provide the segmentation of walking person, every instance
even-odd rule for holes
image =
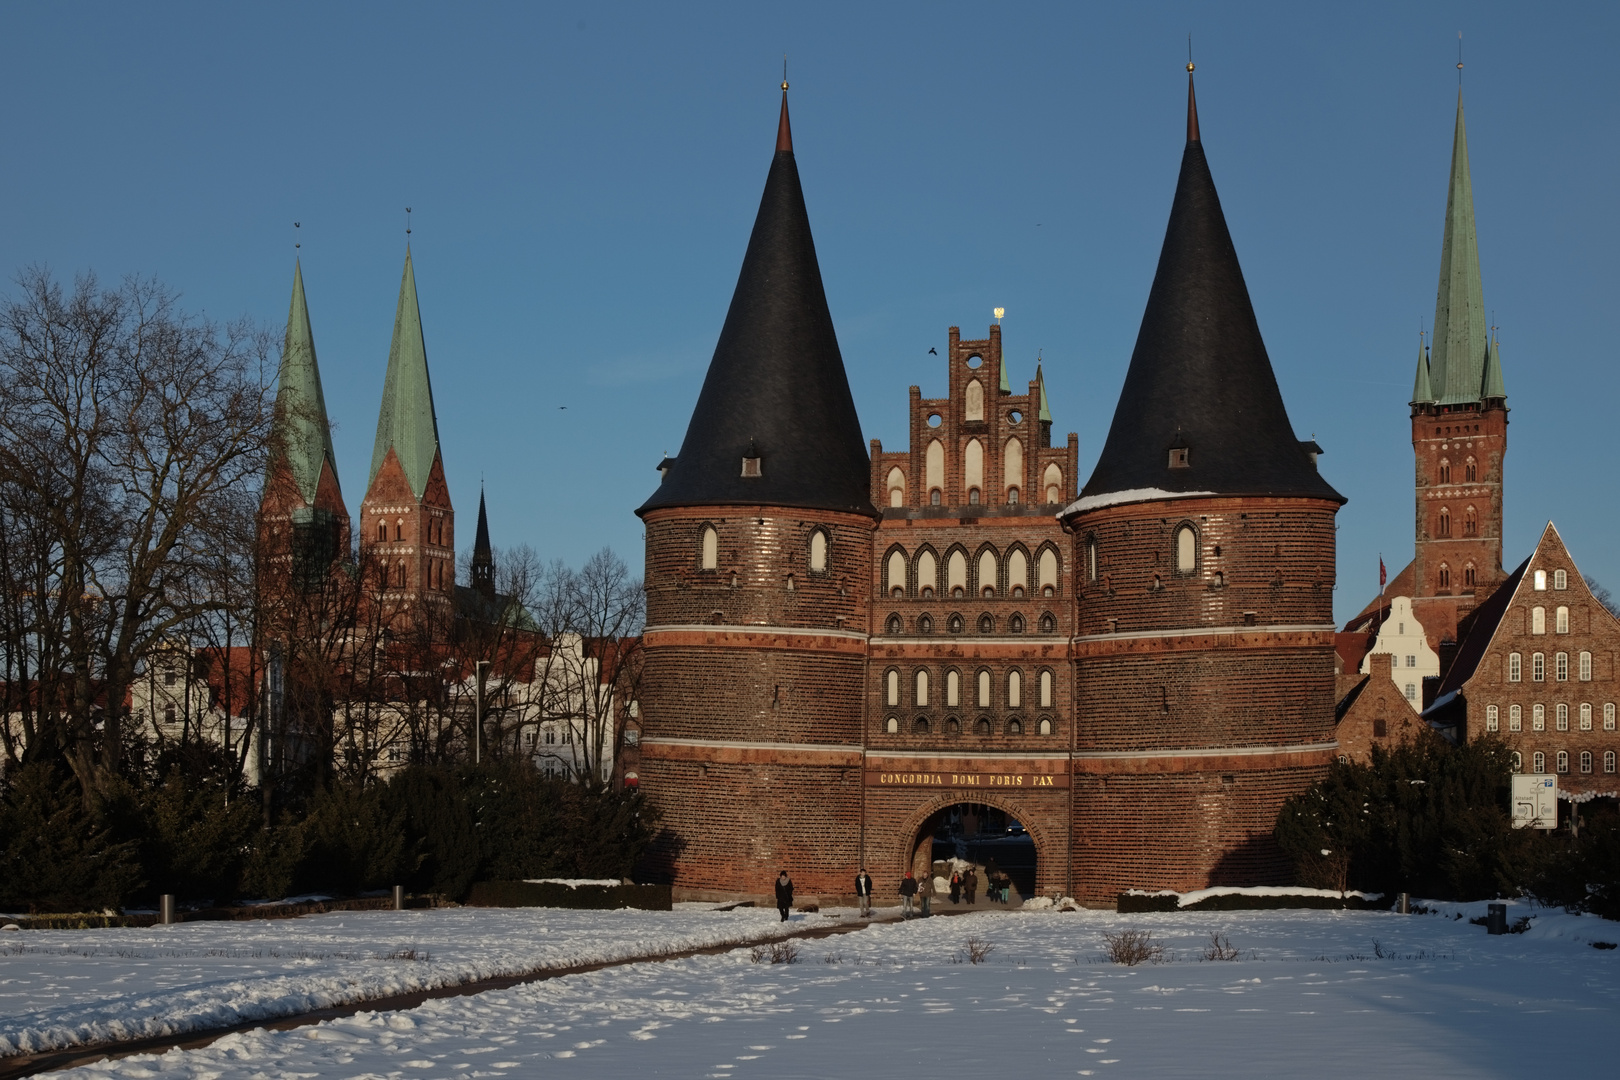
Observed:
[[[963,880],[964,897],[967,904],[971,906],[975,904],[978,885],[976,869],[970,866]]]
[[[963,886],[963,879],[961,873],[953,870],[950,880],[949,894],[951,903],[955,905],[959,903],[961,898]]]
[[[863,866],[858,873],[855,882],[861,917],[869,918],[871,913],[873,881]]]
[[[931,868],[925,874],[923,879],[918,888],[920,898],[921,916],[925,918],[931,917],[931,901],[935,893],[935,879]]]
[[[903,903],[903,918],[909,920],[913,914],[914,899],[918,891],[918,884],[912,872],[908,871],[898,887]]]
[[[793,902],[793,885],[787,871],[782,869],[775,884],[775,894],[777,907],[783,922],[788,921],[790,908]]]

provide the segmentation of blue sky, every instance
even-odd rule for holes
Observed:
[[[208,314],[284,322],[291,282],[294,219],[301,221],[305,278],[346,499],[354,512],[364,492],[405,241],[403,207],[415,208],[412,239],[446,468],[469,544],[481,475],[488,486],[494,540],[576,563],[605,544],[639,566],[643,534],[632,511],[654,487],[659,456],[677,452],[732,290],[773,147],[782,53],[789,53],[795,142],[830,302],[866,435],[903,445],[907,385],[939,393],[946,327],[979,337],[1000,305],[1015,386],[1044,353],[1056,432],[1078,431],[1084,475],[1101,448],[1150,285],[1182,151],[1186,36],[1194,34],[1203,138],[1295,431],[1324,445],[1323,472],[1350,500],[1339,516],[1339,619],[1374,593],[1380,552],[1394,575],[1412,556],[1409,396],[1419,328],[1432,320],[1457,82],[1457,31],[1466,33],[1465,89],[1486,304],[1497,314],[1511,413],[1505,561],[1515,565],[1552,518],[1584,570],[1620,588],[1620,504],[1610,460],[1620,382],[1613,346],[1617,270],[1615,52],[1620,4],[714,4],[710,5],[10,4],[0,9],[0,108],[9,147],[0,170],[0,271],[43,262],[60,275],[154,273]]]

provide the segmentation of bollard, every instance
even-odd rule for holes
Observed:
[[[1488,935],[1502,935],[1508,933],[1507,926],[1506,903],[1492,903],[1488,905],[1487,924]]]
[[[160,898],[160,916],[159,920],[162,925],[172,925],[176,923],[175,898],[174,894],[162,894]]]
[[[1410,914],[1410,893],[1402,892],[1398,894],[1397,909],[1398,913],[1403,914]]]
[[[393,887],[393,908],[396,912],[405,910],[405,895],[403,886],[397,885]]]

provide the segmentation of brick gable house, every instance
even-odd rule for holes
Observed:
[[[1337,709],[1338,720],[1335,729],[1339,760],[1364,764],[1370,761],[1373,746],[1387,750],[1409,741],[1436,736],[1412,706],[1403,687],[1395,682],[1392,664],[1397,657],[1389,653],[1376,653],[1366,656],[1368,670],[1341,700]]]

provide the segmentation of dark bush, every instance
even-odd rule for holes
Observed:
[[[404,884],[411,892],[435,894],[461,901],[478,872],[480,863],[480,844],[467,794],[456,774],[446,769],[414,765],[393,776],[381,792],[382,805],[404,824],[403,858],[397,883]]]
[[[88,810],[82,790],[70,774],[46,761],[25,765],[9,776],[0,812],[0,909],[63,912],[94,910],[121,905],[125,897],[143,883],[137,842],[115,838],[104,809]]]
[[[245,870],[261,830],[261,808],[240,793],[232,800],[227,786],[213,777],[174,767],[163,782],[140,798],[141,858],[147,880],[148,899],[155,903],[159,893],[173,893],[181,901],[209,900],[225,904],[240,895]]]
[[[1327,889],[1410,893],[1438,899],[1473,900],[1520,893],[1531,881],[1536,854],[1528,830],[1514,830],[1507,812],[1512,754],[1501,741],[1487,737],[1455,748],[1438,739],[1404,744],[1389,752],[1375,746],[1370,764],[1334,763],[1325,779],[1283,805],[1274,833],[1281,848],[1293,859],[1300,884]]]
[[[1544,903],[1596,914],[1608,919],[1620,919],[1620,818],[1611,799],[1604,799],[1565,811],[1580,814],[1583,819],[1577,836],[1545,837],[1540,844],[1546,849],[1530,890]]]
[[[311,801],[308,815],[300,825],[304,850],[297,872],[295,888],[302,892],[325,892],[343,894],[387,887],[399,882],[407,868],[406,858],[405,812],[386,804],[381,787],[338,784],[326,791],[318,792]]]

